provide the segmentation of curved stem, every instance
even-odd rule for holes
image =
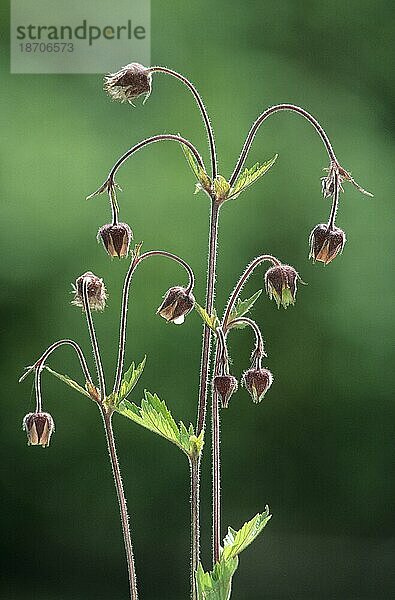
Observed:
[[[134,256],[125,277],[122,296],[119,343],[117,366],[113,392],[118,393],[121,385],[126,342],[127,317],[129,293],[131,283],[134,272],[139,263],[152,256],[163,256],[172,260],[180,264],[187,271],[189,280],[186,292],[188,293],[194,288],[194,274],[188,263],[176,255],[167,251],[157,250],[146,252],[139,256]]]
[[[223,326],[223,330],[225,334],[228,327],[228,323],[231,312],[234,307],[243,287],[257,266],[258,266],[265,261],[269,261],[273,263],[273,265],[280,265],[281,263],[278,259],[273,256],[269,255],[261,255],[253,260],[246,268],[242,274],[231,295],[227,304],[222,322]]]
[[[149,68],[150,73],[159,72],[171,75],[179,80],[186,85],[193,95],[201,113],[205,125],[209,143],[212,172],[212,177],[214,180],[217,175],[217,162],[215,142],[213,131],[206,108],[198,92],[192,83],[184,76],[174,70],[158,66]]]
[[[251,327],[255,335],[255,339],[256,345],[255,349],[253,353],[253,359],[255,362],[255,368],[261,368],[261,359],[267,355],[264,348],[264,343],[261,331],[257,323],[248,317],[243,316],[235,319],[231,322],[231,327],[240,323],[245,323]]]
[[[331,210],[328,222],[328,231],[332,230],[334,226],[338,207],[340,191],[340,175],[336,169],[333,176],[334,178],[334,190],[333,199],[332,203]]]
[[[112,425],[112,412],[107,412],[100,406],[100,411],[102,416],[106,437],[109,454],[119,506],[121,521],[126,557],[128,569],[130,598],[132,600],[137,600],[138,596],[133,550],[129,525],[129,518],[127,508],[118,459]]]
[[[302,116],[311,123],[319,135],[324,144],[330,160],[337,164],[337,159],[329,139],[326,133],[317,120],[310,114],[302,108],[292,104],[279,104],[269,108],[261,114],[253,124],[247,136],[240,155],[229,181],[230,186],[233,186],[242,169],[256,134],[260,126],[270,115],[283,110],[295,112]]]
[[[145,146],[161,141],[169,140],[171,141],[175,141],[188,147],[191,151],[200,167],[205,171],[205,166],[203,160],[194,145],[188,140],[178,135],[170,134],[159,134],[143,140],[132,147],[119,158],[112,168],[108,176],[107,180],[110,184],[114,184],[114,179],[117,172],[121,165],[131,156]]]
[[[213,312],[214,304],[216,273],[216,260],[218,240],[218,225],[220,205],[213,199],[211,209],[208,262],[208,268],[205,309],[210,316]],[[204,326],[200,378],[199,401],[198,407],[197,430],[197,436],[201,433],[205,427],[206,414],[207,410],[207,388],[210,365],[211,343],[211,329],[206,325]]]
[[[106,397],[106,390],[104,373],[101,358],[100,352],[93,321],[89,302],[88,289],[89,280],[85,278],[83,281],[82,291],[82,295],[84,310],[85,313],[91,342],[95,361],[98,376],[100,392],[100,398],[102,402]]]

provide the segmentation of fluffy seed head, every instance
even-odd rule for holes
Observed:
[[[186,289],[180,286],[176,286],[169,289],[165,294],[163,302],[157,310],[157,314],[163,317],[166,321],[181,325],[185,320],[185,316],[193,309],[195,302],[195,298],[191,292],[187,293]]]
[[[87,272],[78,277],[73,287],[74,298],[71,304],[82,308],[84,307],[83,296],[83,290],[84,282],[87,281],[87,290],[89,306],[93,310],[102,311],[105,307],[107,297],[106,290],[102,279],[96,276],[91,272]]]
[[[151,92],[152,77],[149,69],[138,63],[130,63],[114,73],[107,75],[104,79],[104,89],[113,100],[132,103],[135,99],[141,95],[149,96]]]
[[[328,264],[343,250],[346,240],[345,234],[341,229],[334,226],[329,230],[327,224],[319,224],[311,231],[309,239],[310,247],[309,257],[315,262],[316,261],[323,262],[325,265]]]
[[[49,444],[51,436],[55,429],[53,418],[49,413],[41,412],[29,413],[24,417],[22,427],[26,432],[28,441],[28,445],[39,445],[46,448]]]

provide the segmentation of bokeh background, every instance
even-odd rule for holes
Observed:
[[[275,382],[263,405],[254,406],[241,388],[222,417],[223,523],[237,527],[269,503],[274,516],[262,537],[242,556],[234,584],[234,600],[385,600],[395,596],[395,543],[393,257],[394,78],[391,63],[395,25],[390,1],[210,1],[162,3],[152,0],[152,63],[168,65],[190,76],[204,96],[216,133],[222,174],[229,175],[252,120],[271,103],[292,101],[309,109],[327,129],[341,162],[376,198],[368,199],[346,184],[337,220],[349,237],[343,256],[327,267],[307,261],[309,231],[328,217],[329,205],[320,195],[320,178],[327,163],[326,153],[312,128],[295,114],[279,114],[270,119],[258,135],[247,163],[268,159],[278,151],[280,159],[267,176],[222,212],[218,266],[217,308],[220,312],[243,266],[257,254],[268,250],[296,267],[309,285],[300,289],[296,307],[280,312],[263,295],[252,313],[263,329]],[[105,278],[110,296],[107,310],[95,319],[109,378],[114,367],[117,342],[119,296],[127,262],[111,262],[95,241],[96,230],[110,218],[105,196],[88,202],[83,199],[99,185],[115,159],[139,139],[160,132],[180,132],[195,143],[207,159],[205,133],[189,93],[173,79],[156,75],[152,96],[143,108],[111,103],[101,90],[101,76],[9,75],[8,10],[2,3],[1,89],[1,329],[2,333],[1,598],[38,600],[126,599],[127,585],[118,513],[99,416],[94,405],[44,373],[45,408],[53,414],[57,427],[50,450],[27,447],[20,420],[34,405],[30,381],[17,387],[17,376],[50,342],[69,335],[82,344],[91,358],[82,312],[70,306],[70,282],[88,269]],[[180,600],[188,597],[189,539],[188,472],[185,457],[165,441],[118,417],[115,424],[130,513],[142,599]],[[196,299],[204,302],[208,203],[204,195],[193,196],[194,180],[176,144],[156,145],[140,153],[119,173],[121,216],[129,222],[146,249],[163,248],[178,253],[191,263],[197,276]],[[158,259],[146,262],[136,275],[131,297],[127,361],[148,355],[146,370],[133,398],[139,402],[144,388],[158,392],[178,419],[195,420],[201,333],[200,317],[192,313],[183,327],[168,326],[154,313],[164,291],[184,278],[176,266]],[[210,442],[208,436],[203,466],[202,515],[203,562],[210,567]],[[233,372],[239,376],[248,363],[252,340],[248,331],[232,334]],[[66,348],[51,357],[50,365],[79,379],[78,364]],[[246,297],[262,286],[263,271],[252,278],[245,291]]]

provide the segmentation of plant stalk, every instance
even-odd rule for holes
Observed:
[[[129,580],[129,584],[130,600],[137,600],[138,596],[136,575],[135,568],[133,550],[129,525],[129,518],[119,465],[112,425],[112,412],[107,412],[103,406],[99,406],[102,416],[110,459],[118,501],[120,513],[123,537],[125,549]]]
[[[199,505],[200,487],[199,483],[200,479],[200,458],[194,456],[189,458],[191,486],[191,497],[190,501],[191,509],[191,600],[197,600],[196,572],[199,565],[200,555],[200,534]]]

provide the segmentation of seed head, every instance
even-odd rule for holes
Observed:
[[[85,281],[87,281],[87,290],[89,305],[92,310],[102,311],[105,307],[107,296],[103,280],[96,276],[91,272],[87,272],[77,278],[76,282],[72,285],[73,289],[74,297],[72,304],[82,308],[84,307],[83,296],[83,286]]]
[[[329,263],[343,250],[346,240],[345,234],[341,229],[334,226],[330,230],[326,224],[319,224],[311,231],[309,239],[310,249],[309,258],[312,258],[314,262],[316,261],[323,262],[325,265]]]
[[[135,99],[141,95],[149,96],[151,92],[151,88],[152,78],[149,69],[138,63],[130,63],[114,73],[107,75],[104,79],[104,89],[113,100],[132,103]]]
[[[193,308],[195,303],[195,298],[191,292],[187,293],[186,289],[180,286],[176,286],[169,289],[165,295],[162,303],[156,313],[163,317],[166,321],[175,323],[176,324],[183,324],[185,317]]]
[[[267,391],[272,384],[273,380],[273,376],[271,372],[267,369],[263,368],[259,369],[251,368],[243,374],[242,382],[244,386],[251,396],[254,403],[259,403],[264,397]]]
[[[49,413],[41,412],[29,413],[24,417],[22,427],[26,432],[28,441],[28,445],[39,445],[43,447],[49,446],[50,439],[52,434],[55,430],[54,422],[52,417]]]
[[[119,257],[117,258],[127,257],[129,252],[130,243],[133,238],[133,233],[129,225],[125,223],[118,223],[116,224],[106,224],[99,229],[97,236],[98,241],[102,241],[104,248],[111,257]]]
[[[222,408],[227,408],[230,399],[233,394],[237,391],[238,387],[238,381],[234,376],[230,375],[218,375],[214,377],[213,384],[214,389],[218,394],[220,398]]]
[[[278,309],[281,305],[286,309],[290,304],[294,305],[297,288],[297,283],[300,278],[298,274],[294,268],[288,265],[275,265],[268,270],[265,275],[265,287],[270,299],[275,299]]]

